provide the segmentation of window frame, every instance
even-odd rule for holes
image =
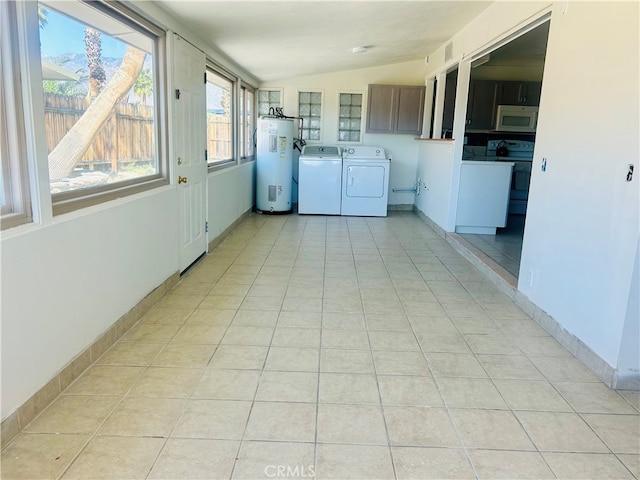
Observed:
[[[246,83],[241,81],[239,91],[239,105],[240,109],[239,114],[239,162],[244,163],[256,160],[255,132],[257,124],[257,89]],[[250,118],[250,125],[245,125],[247,102],[246,93],[249,92],[253,95],[253,100],[251,103],[251,110],[252,114]],[[244,150],[247,144],[251,145],[251,150],[249,154]]]
[[[349,145],[360,145],[363,143],[364,129],[366,121],[366,103],[367,101],[365,92],[360,90],[339,90],[337,94],[337,133],[337,140],[338,144]],[[360,139],[357,141],[352,141],[340,140],[340,120],[341,94],[360,95],[362,100],[360,122]]]
[[[24,57],[21,53],[22,45],[19,41],[19,34],[17,30],[18,14],[15,2],[2,2],[0,8],[2,15],[0,36],[2,40],[0,44],[0,82],[2,86],[0,93],[0,148],[2,187],[6,204],[0,208],[0,229],[3,230],[33,222],[33,217],[30,179],[29,175],[28,150],[25,118],[25,98],[28,92],[23,92],[22,71]]]
[[[93,8],[117,22],[149,38],[152,43],[154,89],[153,93],[155,158],[157,169],[156,173],[110,184],[91,186],[70,191],[50,194],[52,205],[52,212],[54,216],[96,205],[164,186],[169,184],[168,152],[167,87],[166,71],[167,61],[167,31],[119,2],[97,1],[88,3],[81,0],[77,0],[81,8]],[[44,124],[43,112],[38,112],[33,120],[39,124]],[[73,15],[76,20],[88,25],[89,23]],[[68,15],[54,3],[54,9]],[[43,91],[41,86],[38,93],[42,95]],[[41,54],[38,50],[38,62]],[[41,77],[38,84],[42,85]],[[47,1],[41,2],[46,6]]]
[[[209,142],[207,133],[207,166],[208,172],[211,172],[239,164],[239,132],[237,126],[239,121],[238,90],[238,78],[230,72],[220,66],[207,57],[205,72],[205,82],[208,83],[206,75],[209,70],[214,74],[219,76],[231,83],[230,96],[230,113],[231,117],[230,122],[231,133],[230,138],[231,157],[227,159],[221,160],[214,163],[209,162],[208,146]]]
[[[321,98],[320,103],[320,124],[319,131],[320,129],[319,139],[302,139],[307,143],[315,144],[319,144],[323,143],[324,133],[324,116],[325,98],[325,94],[323,89],[307,89],[303,90],[297,90],[297,107],[298,117],[303,118],[303,116],[300,112],[300,94],[305,93],[313,94],[315,93],[320,94]],[[303,122],[302,131],[302,136],[304,136],[304,132],[305,128],[311,128],[305,126],[305,122]]]

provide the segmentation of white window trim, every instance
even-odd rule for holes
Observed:
[[[30,91],[27,82],[29,78],[25,71],[28,57],[25,53],[28,38],[20,27],[25,24],[25,6],[17,2],[4,2],[0,6],[2,22],[0,34],[3,38],[0,44],[2,64],[0,68],[2,88],[1,112],[3,122],[2,129],[2,146],[3,152],[2,177],[9,189],[4,191],[10,206],[4,208],[1,217],[1,229],[4,230],[32,222],[34,218],[32,193],[36,192],[34,180],[35,176],[30,174],[34,170],[32,146],[28,134],[31,130],[28,123]]]
[[[255,132],[257,124],[257,101],[258,89],[240,80],[239,83],[238,95],[239,99],[238,104],[239,110],[238,117],[239,139],[238,143],[239,147],[239,163],[244,163],[256,160]],[[246,92],[251,92],[253,95],[253,103],[251,106],[253,115],[252,116],[252,124],[249,129],[249,141],[253,146],[253,154],[247,156],[243,155],[244,131],[244,118],[240,113],[240,104],[242,101],[242,109],[246,108],[243,102],[247,99],[242,98],[242,93],[243,89]]]
[[[366,107],[367,103],[366,92],[359,90],[339,90],[337,94],[337,99],[336,103],[337,107],[337,114],[336,135],[336,140],[338,144],[345,145],[359,145],[363,144],[363,139],[365,131],[364,128],[366,121]],[[339,134],[340,130],[339,126],[340,116],[340,98],[341,94],[358,94],[362,95],[361,117],[360,134],[360,140],[356,142],[354,141],[339,141]]]
[[[207,164],[208,172],[211,172],[234,166],[240,163],[240,133],[238,128],[240,119],[239,108],[240,91],[239,87],[240,79],[236,76],[207,57],[205,75],[207,70],[218,75],[231,82],[231,90],[230,94],[231,100],[230,110],[231,114],[231,156],[229,159],[221,160],[215,163],[209,163],[207,154]]]

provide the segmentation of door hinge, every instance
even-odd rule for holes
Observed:
[[[208,222],[205,222],[205,233],[208,233],[209,229],[208,231]]]
[[[179,89],[175,89],[175,97],[176,99],[180,99],[180,95],[181,93]]]
[[[205,149],[204,155],[205,161],[206,162],[208,162],[208,151]]]
[[[207,82],[206,71],[204,73],[204,84],[206,85]]]

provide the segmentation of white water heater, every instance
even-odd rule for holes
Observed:
[[[257,132],[256,189],[256,210],[265,213],[287,213],[292,211],[293,136],[294,128],[294,123],[293,119],[280,118],[271,116],[264,116],[259,119]]]

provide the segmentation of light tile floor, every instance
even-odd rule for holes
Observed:
[[[518,278],[519,274],[524,232],[525,215],[509,215],[506,227],[497,231],[496,235],[468,234],[459,234],[464,238],[481,251],[492,259],[515,277]]]
[[[251,215],[2,452],[2,478],[126,479],[247,478],[441,478],[470,479],[527,478],[637,478],[639,474],[640,422],[638,394],[610,391],[414,214],[394,212],[387,218],[360,218]]]

